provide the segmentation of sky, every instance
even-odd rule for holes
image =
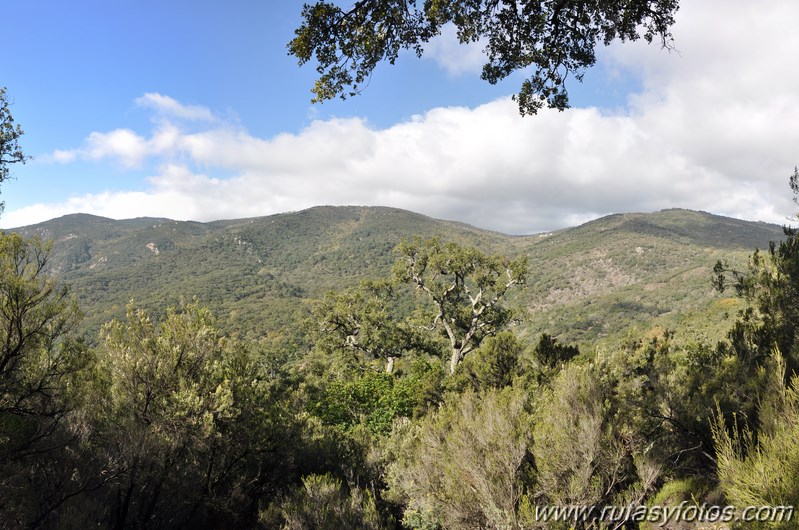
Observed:
[[[408,52],[393,65],[381,64],[361,96],[311,105],[314,66],[301,66],[285,49],[301,19],[301,0],[7,0],[4,4],[4,56],[0,69],[0,86],[7,86],[12,115],[25,131],[20,144],[33,161],[12,167],[13,179],[0,184],[0,198],[6,202],[0,226],[9,229],[80,211],[117,219],[147,216],[202,221],[262,216],[322,205],[392,206],[511,234],[531,234],[573,226],[610,213],[647,212],[676,207],[783,224],[797,211],[787,182],[799,160],[799,49],[799,3],[794,0],[685,0],[677,16],[672,51],[640,41],[600,47],[598,64],[587,72],[583,83],[568,84],[572,108],[522,117],[511,97],[525,77],[522,71],[494,86],[479,80],[483,59],[481,45],[459,46],[450,27],[431,43],[421,61]]]

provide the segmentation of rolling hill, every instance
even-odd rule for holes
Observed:
[[[636,213],[611,215],[577,227],[546,234],[511,236],[392,208],[321,206],[302,211],[257,218],[200,223],[147,218],[118,221],[84,214],[70,215],[11,231],[52,240],[51,272],[71,285],[86,316],[83,330],[91,336],[103,322],[122,315],[129,299],[160,314],[165,307],[196,296],[213,310],[227,330],[244,336],[282,340],[286,330],[307,314],[308,301],[330,291],[387,274],[394,259],[392,250],[401,239],[415,235],[440,237],[479,247],[484,252],[528,255],[532,269],[528,286],[511,300],[521,311],[520,333],[531,337],[544,332],[585,347],[659,329],[676,328],[687,338],[701,336],[720,339],[741,302],[715,293],[710,284],[712,265],[722,257],[741,267],[753,249],[783,236],[780,226],[731,219],[702,212],[675,209],[646,214]]]

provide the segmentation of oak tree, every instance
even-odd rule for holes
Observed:
[[[303,21],[287,49],[303,64],[315,59],[319,77],[312,91],[315,95],[314,102],[355,95],[362,91],[377,64],[384,61],[394,64],[403,50],[411,50],[420,58],[426,44],[448,24],[454,24],[460,43],[484,42],[486,59],[481,78],[494,84],[519,70],[531,72],[516,96],[521,114],[533,114],[544,105],[562,110],[568,107],[567,79],[572,77],[580,82],[587,68],[595,65],[597,43],[607,45],[616,40],[633,41],[643,37],[648,43],[657,40],[666,48],[671,44],[671,29],[679,0],[511,0],[358,0],[347,8],[340,7],[336,2],[319,0],[312,4],[305,4],[302,13]]]
[[[386,281],[364,281],[358,287],[336,292],[329,292],[313,308],[313,327],[312,334],[318,346],[323,350],[347,350],[385,361],[385,372],[393,373],[396,359],[412,349],[424,349],[422,337],[416,331],[397,311],[398,299],[393,285]]]
[[[487,255],[474,248],[464,247],[452,242],[444,244],[437,237],[423,241],[419,237],[404,241],[397,247],[400,257],[395,264],[394,271],[397,280],[410,283],[427,295],[434,307],[433,328],[441,329],[450,345],[450,356],[449,371],[453,373],[466,354],[479,347],[484,339],[502,330],[511,321],[512,313],[504,304],[507,293],[513,286],[524,284],[527,274],[527,260],[524,255],[512,260],[500,255]]]

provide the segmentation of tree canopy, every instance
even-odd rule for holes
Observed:
[[[425,240],[415,239],[402,242],[396,247],[400,257],[395,264],[394,273],[398,281],[410,283],[427,296],[434,306],[433,328],[440,327],[449,343],[451,351],[450,364],[450,373],[454,373],[457,366],[468,353],[479,347],[484,339],[497,333],[511,321],[512,312],[503,306],[508,290],[514,286],[525,284],[529,266],[524,255],[511,260],[501,255],[487,255],[474,248],[464,247],[452,242],[444,244],[437,238]]]
[[[325,349],[340,348],[362,353],[374,358],[385,360],[387,373],[393,372],[395,359],[401,356],[407,351],[415,349],[424,349],[423,340],[415,330],[391,308],[397,304],[396,288],[388,281],[365,281],[357,288],[329,293],[313,307],[315,341]]]
[[[772,241],[765,252],[757,250],[751,255],[747,272],[732,270],[724,260],[717,262],[714,268],[714,283],[717,289],[722,292],[729,287],[734,287],[737,295],[745,299],[749,305],[732,331],[733,342],[740,353],[748,349],[746,354],[756,360],[761,361],[769,358],[775,346],[786,359],[788,376],[799,374],[799,340],[797,336],[799,317],[799,228],[783,226],[784,238],[780,241]],[[799,204],[799,168],[795,168],[789,180],[795,203]]]
[[[485,43],[486,60],[481,77],[493,85],[518,70],[531,71],[516,96],[521,114],[534,114],[545,105],[562,110],[570,106],[565,82],[572,77],[580,82],[587,68],[596,64],[596,48],[599,43],[607,45],[615,40],[634,41],[642,37],[648,42],[658,39],[667,48],[672,40],[670,31],[679,0],[426,0],[422,3],[415,0],[358,0],[348,10],[328,1],[320,0],[313,4],[305,4],[302,13],[303,20],[288,48],[301,65],[315,59],[319,76],[312,90],[315,102],[355,95],[362,91],[377,64],[384,61],[394,64],[403,50],[412,50],[419,58],[423,55],[425,44],[440,33],[446,24],[454,24],[460,43]]]
[[[6,88],[0,86],[0,184],[10,177],[10,170],[8,166],[15,163],[24,163],[28,158],[23,152],[19,144],[19,139],[24,133],[19,124],[15,124],[14,119],[10,111]],[[2,211],[3,203],[0,203],[0,211]]]

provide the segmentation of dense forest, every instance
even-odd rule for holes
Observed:
[[[784,237],[753,253],[743,269],[721,258],[704,281],[741,298],[741,308],[720,341],[697,335],[678,341],[681,330],[656,327],[595,348],[568,343],[546,332],[531,337],[512,302],[540,271],[522,251],[509,256],[438,237],[406,238],[383,255],[393,263],[386,273],[308,297],[304,313],[276,305],[274,312],[288,311],[293,317],[278,321],[292,340],[273,341],[229,327],[199,300],[190,298],[159,312],[135,303],[91,334],[81,327],[82,312],[70,286],[51,271],[52,243],[8,231],[0,237],[0,526],[4,528],[408,528],[656,528],[661,520],[645,520],[631,511],[607,521],[596,515],[607,506],[795,506],[799,500],[799,341],[799,232],[785,227]],[[552,507],[596,507],[592,515],[557,522],[541,516]],[[741,528],[795,528],[795,522],[743,522]],[[789,181],[796,198],[799,193],[796,172]],[[665,528],[684,528],[671,520]]]

